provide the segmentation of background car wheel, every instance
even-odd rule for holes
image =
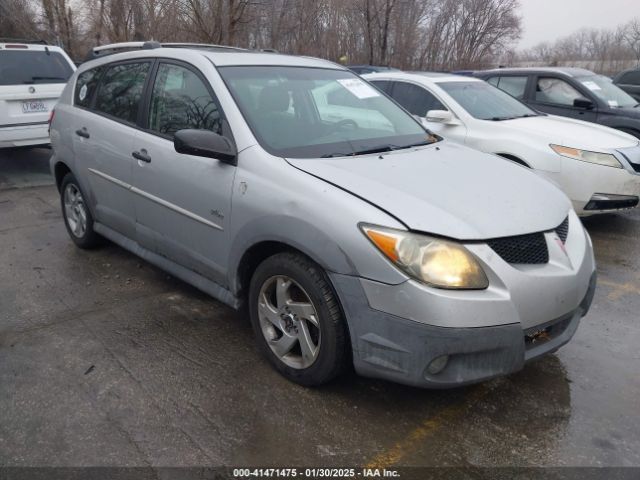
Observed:
[[[68,233],[75,244],[79,247],[85,249],[92,248],[100,244],[102,239],[93,229],[93,218],[89,209],[85,201],[84,195],[75,177],[69,172],[63,179],[61,186],[61,203],[63,216]]]
[[[251,281],[249,295],[249,306],[251,322],[261,350],[278,371],[290,380],[305,386],[316,386],[328,382],[341,373],[348,359],[348,336],[345,322],[335,294],[323,269],[302,255],[293,253],[281,253],[268,258],[256,270]]]

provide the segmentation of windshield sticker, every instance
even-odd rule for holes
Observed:
[[[87,86],[86,84],[82,86],[79,92],[79,98],[82,102],[86,97],[87,93]]]
[[[610,107],[618,107],[619,105],[617,101],[615,100],[609,100],[608,103]]]
[[[594,82],[592,81],[584,81],[586,82],[582,82],[584,86],[593,91],[601,90],[601,87]]]
[[[351,93],[355,96],[360,99],[364,99],[376,97],[379,97],[380,95],[375,89],[367,84],[361,80],[356,78],[352,78],[348,79],[338,79],[337,81]]]

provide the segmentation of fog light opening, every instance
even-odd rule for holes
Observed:
[[[427,368],[427,372],[431,375],[436,375],[442,372],[446,367],[448,363],[449,359],[449,355],[444,355],[437,357],[430,362]]]

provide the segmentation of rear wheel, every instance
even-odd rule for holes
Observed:
[[[262,351],[276,369],[288,379],[305,386],[315,386],[328,382],[340,374],[347,360],[348,348],[348,337],[344,319],[326,273],[319,266],[300,254],[290,253],[281,253],[268,258],[256,270],[251,281],[249,296],[250,317],[258,343]]]
[[[67,173],[63,179],[61,185],[61,203],[63,216],[68,233],[74,243],[79,247],[85,249],[92,248],[100,244],[101,238],[93,229],[93,218],[86,203],[84,195],[76,179],[72,173]]]

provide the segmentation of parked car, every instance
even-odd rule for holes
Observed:
[[[583,69],[573,68],[506,68],[494,70],[477,72],[476,76],[503,90],[539,111],[595,123],[611,127],[640,138],[640,109],[636,100],[614,84],[610,78]]]
[[[613,83],[633,97],[636,101],[640,102],[640,67],[635,69],[627,70],[620,73],[613,78]]]
[[[0,39],[0,148],[49,144],[48,123],[49,116],[67,81],[75,69],[75,65],[61,48],[40,42]]]
[[[51,127],[54,152],[50,162],[60,193],[64,221],[71,239],[81,248],[93,247],[102,235],[236,309],[246,305],[261,351],[282,375],[305,386],[330,381],[350,362],[360,374],[424,387],[444,387],[470,383],[519,370],[527,360],[552,352],[570,340],[590,306],[595,286],[595,264],[590,239],[563,192],[520,166],[435,137],[399,106],[349,70],[323,60],[265,53],[201,49],[156,48],[114,55],[86,63],[70,80],[59,102]],[[353,97],[340,116],[337,103],[329,111],[316,97],[328,85],[343,89]],[[350,114],[358,107],[381,121],[363,127]]]
[[[617,130],[576,120],[536,112],[513,97],[479,79],[436,73],[414,73],[391,72],[363,76],[390,96],[411,113],[419,118],[428,129],[451,140],[488,153],[492,153],[523,165],[557,184],[570,198],[576,211],[581,216],[637,206],[640,195],[640,144],[636,138]]]
[[[387,71],[399,71],[392,67],[386,66],[364,65],[349,65],[348,68],[352,71],[360,75],[370,73],[380,72]]]

